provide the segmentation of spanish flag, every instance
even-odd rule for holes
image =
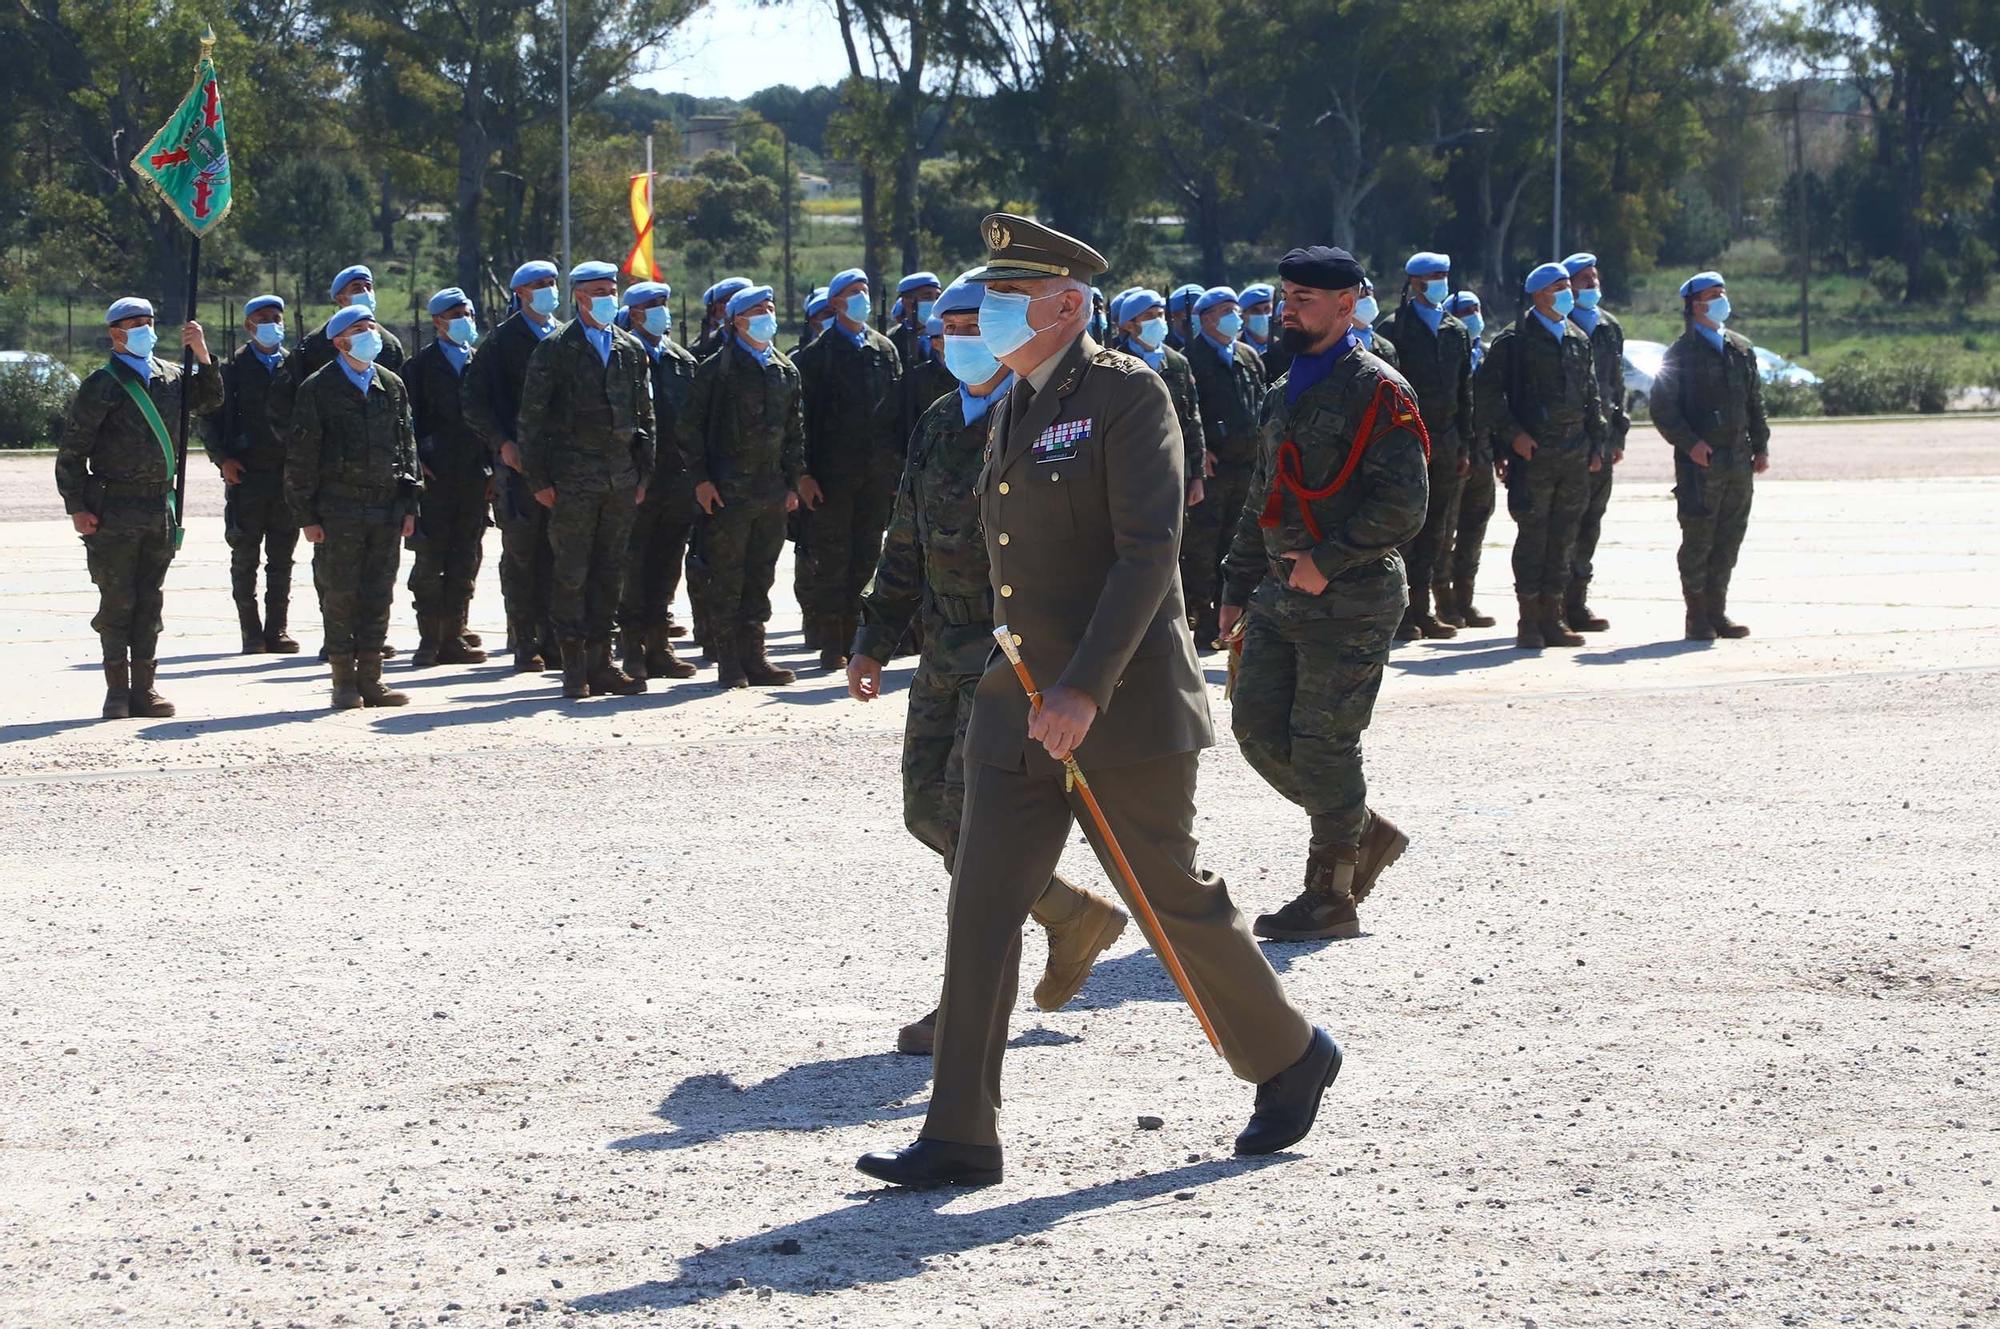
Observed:
[[[636,240],[624,263],[624,272],[634,279],[657,282],[662,278],[654,256],[653,220],[650,175],[643,173],[631,176],[629,187],[629,207]]]

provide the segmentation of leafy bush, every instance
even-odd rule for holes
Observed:
[[[58,375],[51,375],[16,364],[0,365],[0,448],[24,448],[54,444],[73,396],[73,388]]]
[[[1764,383],[1762,392],[1766,414],[1770,417],[1818,416],[1825,412],[1819,388],[1813,385],[1783,380]]]
[[[1991,290],[1995,255],[1993,249],[1977,237],[1968,237],[1960,246],[1959,260],[1953,278],[1954,289],[1961,306],[1968,309],[1985,302]]]
[[[1913,360],[1877,360],[1856,352],[1826,369],[1820,393],[1826,415],[1905,413],[1939,413],[1947,409],[1956,385],[1943,367],[1933,362]]]

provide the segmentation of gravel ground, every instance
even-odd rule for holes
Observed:
[[[901,828],[895,774],[901,695],[862,708],[817,672],[786,692],[720,695],[699,680],[627,702],[562,703],[552,676],[395,669],[418,702],[403,712],[330,714],[311,658],[236,657],[218,520],[200,505],[170,584],[164,681],[179,719],[103,725],[86,623],[92,599],[73,537],[46,513],[46,458],[0,465],[0,737],[0,1325],[835,1324],[1970,1325],[2000,1322],[2000,963],[1995,957],[2000,646],[2000,452],[1957,422],[1781,430],[1735,597],[1757,637],[1702,649],[1678,641],[1671,505],[1639,446],[1608,519],[1599,604],[1615,626],[1582,650],[1523,657],[1502,628],[1398,652],[1368,746],[1375,799],[1415,840],[1369,904],[1361,941],[1270,948],[1298,1001],[1339,1036],[1350,1056],[1317,1130],[1293,1155],[1247,1164],[1228,1154],[1251,1098],[1211,1054],[1156,963],[1128,934],[1068,1011],[1017,1013],[1002,1187],[957,1195],[884,1193],[850,1170],[862,1150],[905,1142],[921,1118],[929,1066],[888,1052],[895,1028],[934,999],[943,936],[944,874]],[[1224,744],[1203,763],[1203,850],[1247,911],[1273,907],[1296,889],[1304,825]],[[1502,609],[1505,550],[1494,547],[1485,601]],[[478,622],[498,617],[490,569]],[[1079,843],[1068,866],[1102,882]]]

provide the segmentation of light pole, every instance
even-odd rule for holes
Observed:
[[[560,53],[559,112],[561,131],[561,245],[564,290],[568,289],[568,273],[572,267],[571,248],[570,112],[569,103],[570,64],[568,22],[568,0],[560,0]]]
[[[1562,211],[1566,14],[1566,0],[1557,0],[1557,29],[1554,146],[1554,173],[1551,259],[1558,258],[1563,252],[1562,237]]]

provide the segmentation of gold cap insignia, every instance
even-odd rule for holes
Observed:
[[[1011,245],[1012,237],[1010,228],[997,218],[988,218],[985,224],[984,237],[989,252],[1002,251]]]

